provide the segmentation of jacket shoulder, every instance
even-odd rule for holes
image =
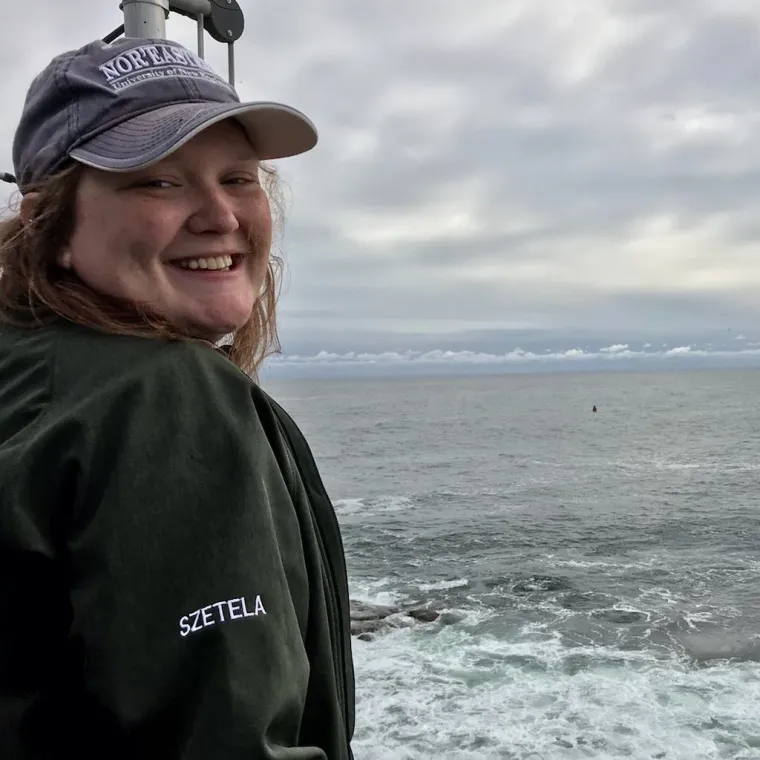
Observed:
[[[0,325],[0,389],[8,390],[22,383],[38,405],[95,395],[111,389],[149,382],[174,385],[178,392],[211,384],[248,387],[252,381],[224,356],[210,345],[199,342],[136,337],[106,333],[68,323],[62,322],[31,329]]]

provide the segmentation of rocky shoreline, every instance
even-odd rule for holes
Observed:
[[[378,633],[385,632],[394,629],[412,626],[418,623],[447,622],[446,616],[432,609],[424,607],[414,607],[406,609],[391,606],[375,605],[355,600],[351,600],[350,616],[351,620],[351,634],[360,640],[367,641],[373,640]]]

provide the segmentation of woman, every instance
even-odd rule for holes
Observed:
[[[14,166],[22,197],[19,212],[0,228],[0,758],[150,758],[194,760],[350,759],[354,703],[346,570],[337,522],[306,442],[293,422],[250,378],[275,347],[276,258],[271,255],[272,217],[266,185],[274,187],[275,175],[259,162],[305,152],[317,143],[311,121],[294,109],[270,103],[241,104],[232,89],[187,48],[161,40],[123,39],[109,45],[99,41],[58,57],[32,82],[14,142]]]

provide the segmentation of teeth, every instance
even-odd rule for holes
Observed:
[[[231,255],[223,255],[225,256],[182,259],[178,263],[182,268],[197,269],[224,270],[230,268],[233,262]]]

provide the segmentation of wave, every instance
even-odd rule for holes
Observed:
[[[424,592],[448,590],[459,588],[464,588],[469,585],[469,581],[463,577],[459,579],[445,580],[429,583],[420,583],[418,586],[419,590]]]
[[[647,650],[620,651],[616,646],[580,645],[571,648],[539,627],[524,625],[515,630],[494,626],[488,615],[472,613],[459,624],[428,629],[404,629],[370,643],[358,642],[355,650],[358,706],[355,751],[357,760],[445,758],[452,760],[481,760],[576,757],[598,760],[613,758],[688,760],[695,758],[751,758],[756,727],[756,706],[760,701],[760,673],[755,662],[717,663],[706,669],[679,657],[659,658]]]
[[[413,507],[414,502],[412,497],[404,495],[385,495],[387,496],[347,498],[333,500],[333,506],[337,515],[343,517],[359,515],[373,515],[386,512],[397,512],[407,510]]]

